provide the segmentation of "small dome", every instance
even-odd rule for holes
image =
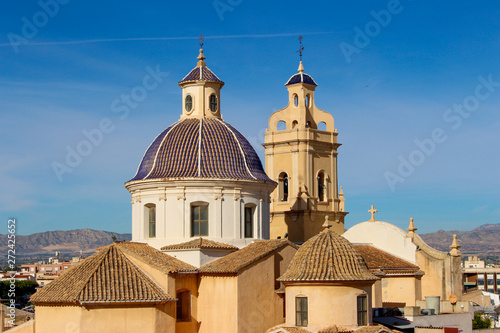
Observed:
[[[309,75],[305,73],[301,72],[292,76],[285,85],[286,86],[298,83],[303,83],[310,84],[316,86],[317,86],[316,81],[315,83],[314,79]]]
[[[217,82],[222,84],[223,86],[224,82],[217,77],[217,75],[212,72],[209,68],[205,66],[199,65],[190,71],[179,83],[180,84],[187,82],[194,81],[204,81]]]
[[[319,234],[311,238],[302,245],[293,258],[285,274],[278,279],[282,281],[370,281],[379,279],[370,272],[363,258],[350,242],[332,230],[326,229]]]
[[[184,118],[173,124],[160,134],[148,148],[132,181],[150,179],[180,179],[199,178],[222,179],[249,180],[274,182],[266,175],[258,156],[253,148],[244,136],[229,124],[218,118]]]

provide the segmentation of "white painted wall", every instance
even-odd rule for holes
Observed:
[[[191,237],[191,204],[199,202],[207,202],[209,209],[209,234],[205,238],[239,247],[243,247],[258,239],[269,239],[269,228],[270,218],[269,197],[275,186],[275,184],[251,181],[211,180],[193,179],[195,180],[152,180],[131,182],[126,184],[127,189],[132,193],[132,240],[138,242],[144,242],[158,249],[166,245],[183,243],[198,237]],[[253,238],[244,238],[244,207],[248,204],[255,206],[253,214],[254,222]],[[156,238],[149,238],[148,222],[144,211],[147,204],[156,204]]]
[[[416,264],[416,259],[415,255],[416,247],[411,238],[405,236],[408,234],[400,228],[392,224],[380,221],[375,221],[373,222],[363,222],[353,226],[342,235],[344,237],[352,243],[357,244],[371,244],[380,249],[399,257],[412,263]]]

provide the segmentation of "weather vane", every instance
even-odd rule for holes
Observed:
[[[304,47],[302,43],[303,37],[301,34],[298,39],[299,39],[300,45],[300,47],[298,51],[296,52],[299,52],[300,57],[300,61],[302,61],[302,58]]]
[[[199,44],[201,48],[203,47],[204,43],[204,39],[205,39],[202,33],[199,38]]]

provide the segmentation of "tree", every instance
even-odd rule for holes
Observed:
[[[474,314],[473,325],[473,329],[479,329],[490,328],[491,326],[491,319],[486,317],[485,319],[484,317],[484,313],[478,312]]]
[[[38,283],[31,281],[15,281],[15,289],[11,289],[10,281],[2,281],[0,284],[0,297],[5,300],[5,299],[9,299],[13,298],[8,294],[13,290],[15,290],[15,295],[16,303],[18,302],[24,304],[25,302],[25,295],[31,295],[36,292],[36,287],[38,287]]]

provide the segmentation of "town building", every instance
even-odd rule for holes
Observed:
[[[464,290],[467,291],[480,290],[498,294],[500,293],[500,267],[496,267],[491,265],[487,265],[485,261],[479,259],[478,256],[469,256],[464,262],[463,275],[464,273]]]
[[[337,181],[337,135],[331,115],[317,108],[314,101],[316,83],[300,63],[298,71],[287,82],[289,106],[271,115],[265,145],[267,174],[254,150],[242,134],[222,119],[220,90],[224,84],[206,65],[204,53],[200,48],[197,65],[179,82],[182,92],[182,109],[180,119],[160,133],[147,149],[134,177],[124,185],[132,197],[132,242],[115,242],[100,249],[97,253],[70,268],[57,279],[37,292],[31,299],[36,306],[35,333],[52,332],[54,317],[62,327],[70,327],[73,332],[187,332],[197,333],[228,332],[351,332],[368,333],[393,332],[388,327],[373,325],[372,309],[381,306],[401,305],[415,316],[419,316],[423,296],[447,297],[461,290],[460,253],[455,237],[450,253],[444,253],[427,246],[416,233],[412,222],[407,233],[389,223],[376,221],[372,207],[372,220],[356,225],[344,234],[345,202]],[[286,122],[285,129],[278,130],[279,121]]]

